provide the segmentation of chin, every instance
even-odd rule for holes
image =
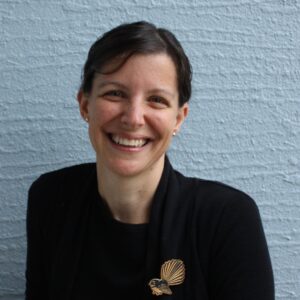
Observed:
[[[145,165],[138,162],[129,161],[117,159],[110,163],[112,164],[107,165],[107,168],[117,175],[126,177],[127,176],[129,177],[137,175],[141,173],[146,170],[146,166]]]

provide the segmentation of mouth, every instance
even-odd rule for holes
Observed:
[[[108,134],[109,138],[114,144],[119,145],[124,147],[133,148],[140,148],[145,146],[150,140],[151,139],[139,138],[135,138],[137,139],[131,138],[125,138],[115,134]]]

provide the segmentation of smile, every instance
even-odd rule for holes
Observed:
[[[110,135],[110,139],[116,144],[121,145],[127,147],[136,147],[134,148],[142,147],[147,144],[148,140],[149,139],[129,139],[121,137],[117,135]]]

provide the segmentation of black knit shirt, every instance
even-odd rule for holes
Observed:
[[[72,299],[77,300],[92,299],[142,299],[145,294],[145,263],[147,232],[148,224],[128,224],[119,222],[113,219],[108,208],[98,193],[96,187],[88,200],[92,202],[92,207],[88,222],[86,237],[79,264],[79,271],[75,282],[73,295]]]

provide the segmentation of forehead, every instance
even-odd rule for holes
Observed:
[[[175,64],[170,56],[164,53],[158,53],[156,54],[136,54],[129,57],[125,60],[119,57],[108,63],[102,68],[101,72],[96,73],[95,78],[97,82],[104,80],[115,79],[124,80],[129,82],[134,81],[135,83],[145,81],[149,83],[156,84],[163,84],[174,85],[177,89],[177,77]]]
[[[124,52],[114,57],[109,58],[108,60],[100,65],[100,72],[103,73],[112,73],[118,70],[125,64],[129,61],[135,58],[150,58],[148,59],[159,57],[164,57],[168,59],[173,62],[175,68],[175,62],[171,55],[166,52],[141,53],[137,52],[129,53]]]

